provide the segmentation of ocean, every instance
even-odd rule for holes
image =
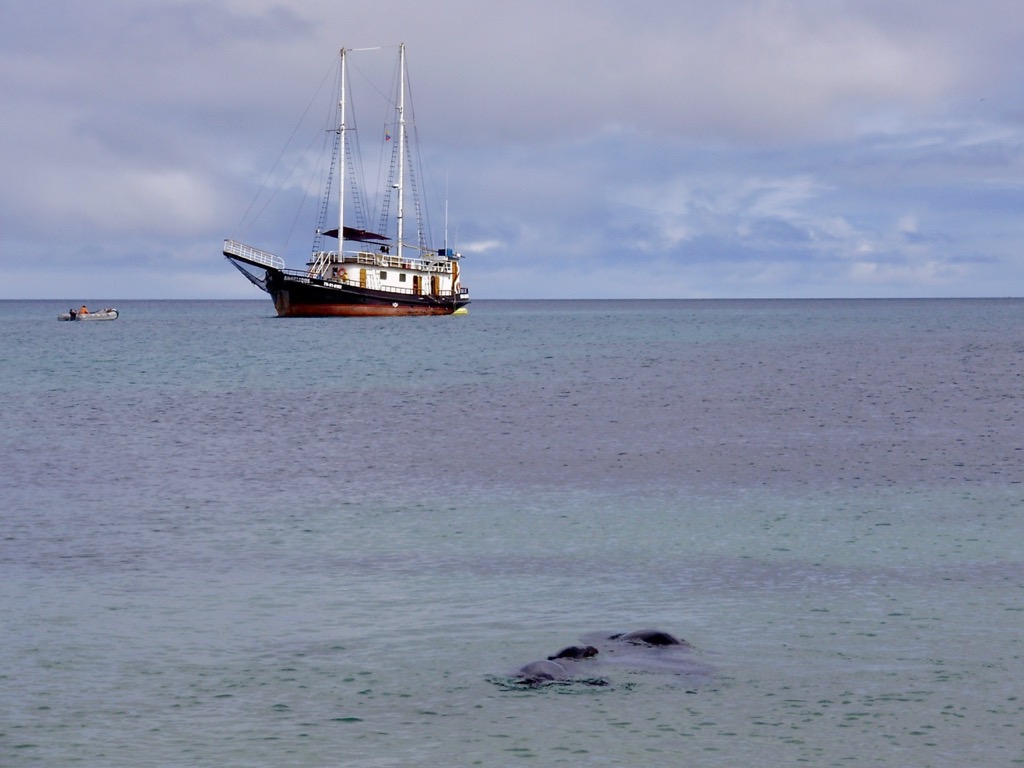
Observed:
[[[1024,763],[1024,304],[1023,300],[619,301],[476,301],[462,318],[279,319],[265,300],[221,302],[89,302],[122,310],[116,322],[57,323],[68,302],[0,301],[0,612],[0,766],[765,766],[1004,766]],[[570,645],[642,628],[657,628],[689,641],[694,668],[644,663],[596,666],[600,686],[577,680],[531,686],[518,683],[515,670]]]

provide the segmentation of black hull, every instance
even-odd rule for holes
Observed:
[[[469,299],[463,296],[416,294],[377,290],[301,276],[295,276],[271,269],[267,271],[264,287],[273,300],[278,316],[291,317],[449,315],[469,304]]]

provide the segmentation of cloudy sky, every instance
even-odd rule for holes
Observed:
[[[0,77],[3,171],[0,175],[0,299],[262,298],[220,254],[222,239],[235,236],[285,256],[290,267],[303,266],[311,238],[290,232],[300,197],[297,184],[273,199],[293,212],[266,211],[253,226],[251,206],[342,47],[407,44],[418,128],[432,172],[446,180],[450,225],[474,298],[905,297],[1024,296],[1024,1],[995,0],[458,0],[0,0]]]

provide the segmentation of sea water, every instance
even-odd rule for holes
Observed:
[[[0,302],[0,612],[0,764],[50,766],[425,766],[429,765],[998,766],[1024,763],[1024,300],[747,301],[474,302],[467,317],[391,319],[277,319],[269,302],[120,302],[115,322],[58,323],[67,302]],[[603,685],[516,686],[515,669],[590,636],[650,627],[684,637],[713,675],[701,679],[649,669],[613,670]]]

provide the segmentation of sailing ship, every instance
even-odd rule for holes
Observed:
[[[311,256],[304,270],[286,269],[284,258],[232,239],[225,240],[222,253],[250,282],[271,295],[278,317],[441,315],[466,312],[470,292],[461,282],[460,255],[447,246],[447,221],[442,247],[428,247],[429,232],[411,157],[410,126],[406,113],[408,85],[404,43],[399,46],[398,85],[393,104],[397,140],[393,142],[390,126],[382,139],[392,148],[390,166],[379,209],[379,226],[372,230],[366,221],[369,207],[356,172],[357,159],[347,135],[351,128],[347,116],[349,50],[341,48],[338,113],[332,157]],[[406,236],[406,187],[415,195],[415,240]],[[326,223],[335,171],[338,179],[337,228]],[[346,224],[346,190],[350,191],[353,225]],[[337,239],[337,250],[323,247],[325,238]],[[390,217],[392,191],[397,195],[395,217]]]

